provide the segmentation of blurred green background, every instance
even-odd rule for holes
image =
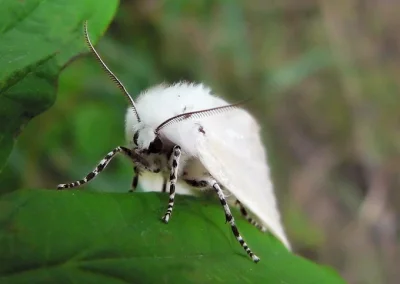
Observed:
[[[103,58],[134,96],[154,84],[182,80],[201,81],[209,85],[221,96],[233,102],[252,96],[257,99],[248,107],[262,125],[275,185],[287,232],[297,253],[321,263],[333,266],[350,283],[398,283],[400,258],[399,239],[400,195],[399,191],[400,105],[399,87],[400,71],[399,1],[328,0],[240,1],[177,1],[138,0],[121,2],[117,15],[97,47]],[[76,180],[90,171],[105,154],[116,146],[125,144],[123,131],[126,101],[92,56],[81,56],[66,68],[60,76],[57,101],[53,107],[29,123],[20,136],[1,178],[0,185],[6,187],[40,187],[55,188],[58,183]],[[117,158],[106,171],[86,186],[84,190],[113,191],[129,190],[133,171],[129,161]]]

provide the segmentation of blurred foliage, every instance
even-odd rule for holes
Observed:
[[[399,234],[400,199],[399,188],[400,106],[399,86],[400,46],[399,1],[326,0],[242,1],[157,1],[138,0],[122,2],[115,19],[97,47],[110,68],[117,74],[131,93],[135,95],[152,84],[182,80],[203,81],[232,102],[252,96],[257,98],[249,108],[262,124],[275,184],[288,234],[297,252],[318,262],[332,265],[351,283],[397,283],[400,276],[397,265],[400,261]],[[124,144],[123,125],[126,102],[92,57],[82,57],[75,61],[61,74],[56,102],[52,108],[29,123],[19,139],[0,180],[1,188],[24,187],[42,187],[55,188],[58,183],[81,178],[113,147]],[[124,159],[117,159],[84,190],[126,191],[131,183],[132,166]]]

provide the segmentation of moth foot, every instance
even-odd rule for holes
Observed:
[[[260,260],[260,258],[253,254],[252,256],[252,260],[256,263],[258,263]]]
[[[162,217],[162,221],[167,224],[168,223],[170,218],[170,214],[166,213],[168,214],[166,214]]]
[[[57,190],[62,190],[67,188],[67,184],[60,184],[57,186]]]

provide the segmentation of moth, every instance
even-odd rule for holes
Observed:
[[[290,245],[283,228],[270,176],[266,153],[261,140],[260,127],[252,116],[238,104],[229,104],[224,100],[212,94],[211,90],[203,84],[181,82],[171,85],[161,84],[146,90],[134,101],[122,83],[110,70],[92,45],[88,32],[87,22],[84,23],[84,33],[87,45],[103,68],[129,101],[130,105],[126,113],[126,123],[125,130],[128,147],[118,146],[104,157],[93,171],[81,180],[70,183],[57,185],[59,190],[78,187],[90,181],[103,171],[112,159],[119,153],[131,160],[134,164],[135,174],[132,183],[132,191],[136,188],[141,174],[146,172],[157,173],[164,178],[163,189],[169,188],[169,203],[162,219],[166,224],[170,220],[174,206],[177,181],[194,190],[210,190],[215,191],[223,208],[226,218],[236,239],[255,263],[261,260],[252,251],[242,237],[237,227],[228,204],[238,206],[243,216],[262,231],[270,230],[290,251]],[[250,217],[247,210],[251,212],[255,218]]]

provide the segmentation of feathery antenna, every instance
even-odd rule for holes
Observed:
[[[134,112],[138,121],[140,122],[141,121],[138,114],[134,101],[120,80],[113,73],[107,66],[103,61],[100,56],[97,52],[92,44],[90,39],[89,36],[87,24],[87,20],[84,23],[84,29],[85,39],[88,46],[92,52],[96,57],[96,58],[101,64],[103,68],[107,73],[112,80],[122,92],[128,100],[132,106]]]
[[[237,103],[208,109],[190,112],[185,113],[177,115],[168,119],[159,125],[156,129],[155,133],[159,133],[160,130],[172,124],[180,122],[189,119],[195,118],[199,118],[216,114],[237,108],[245,103],[251,99],[248,99]]]

